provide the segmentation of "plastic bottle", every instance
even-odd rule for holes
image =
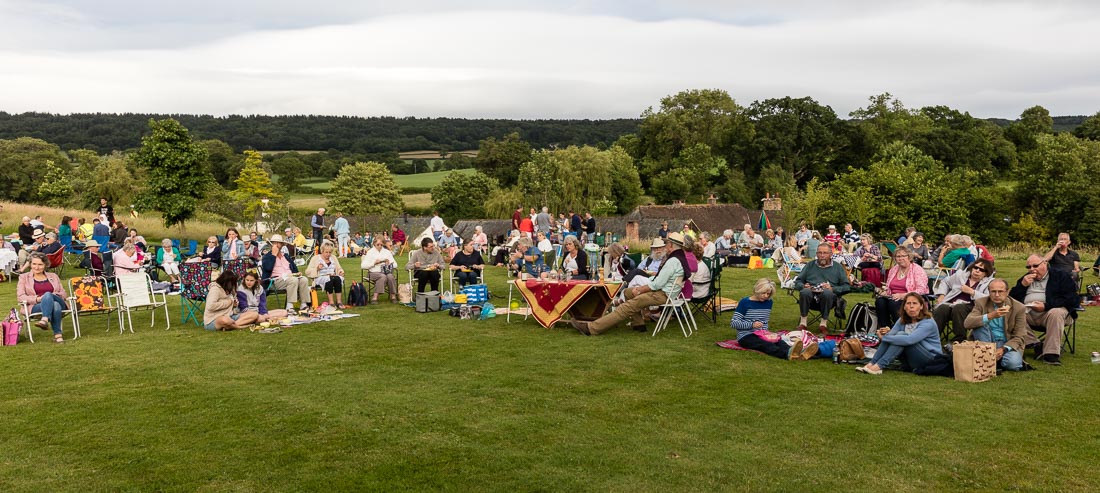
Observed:
[[[1092,352],[1091,355],[1091,362],[1094,364],[1100,364],[1100,352]]]

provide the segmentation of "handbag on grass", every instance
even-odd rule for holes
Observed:
[[[3,345],[9,346],[13,346],[17,344],[19,332],[22,325],[18,317],[17,311],[13,308],[10,312],[8,317],[0,323],[3,329]]]
[[[952,344],[954,374],[955,380],[970,382],[983,382],[992,379],[996,374],[996,344],[989,342],[965,341]]]

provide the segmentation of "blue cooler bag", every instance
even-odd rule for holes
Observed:
[[[461,293],[467,294],[467,304],[478,304],[486,302],[488,299],[488,293],[487,286],[483,284],[477,285],[469,285],[462,288]]]

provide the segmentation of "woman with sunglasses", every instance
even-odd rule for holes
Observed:
[[[202,250],[201,259],[204,260],[210,261],[214,267],[220,266],[222,256],[221,255],[221,250],[217,238],[214,236],[210,236],[206,243],[206,247]]]
[[[988,284],[993,279],[995,272],[992,262],[985,259],[979,259],[966,269],[961,269],[942,280],[936,287],[935,293],[937,297],[936,305],[933,311],[933,317],[937,325],[942,331],[950,320],[952,326],[951,341],[962,341],[967,339],[967,331],[964,326],[965,319],[973,308],[975,300],[988,296]]]

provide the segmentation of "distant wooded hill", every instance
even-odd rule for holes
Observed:
[[[0,140],[28,136],[59,145],[64,150],[86,148],[102,153],[139,147],[141,136],[147,133],[149,119],[173,118],[181,122],[196,139],[216,139],[227,143],[237,150],[248,148],[270,151],[311,150],[333,150],[357,152],[407,151],[433,149],[448,151],[477,149],[480,141],[488,137],[501,137],[515,131],[536,149],[574,145],[609,145],[623,135],[636,132],[640,119],[585,120],[524,120],[394,117],[302,116],[233,116],[142,114],[80,114],[62,115],[43,113],[12,114],[0,111]],[[1082,123],[1088,116],[1054,116],[1054,131],[1070,131]],[[1006,126],[1013,120],[990,118],[997,125]]]
[[[147,133],[149,119],[174,118],[184,125],[196,139],[218,139],[238,150],[249,148],[271,151],[306,150],[334,150],[358,152],[406,151],[432,149],[447,151],[477,149],[480,141],[488,137],[499,138],[515,131],[535,148],[575,145],[609,145],[625,134],[635,133],[640,119],[590,120],[529,120],[315,116],[235,116],[132,114],[83,114],[61,115],[42,113],[11,114],[0,111],[0,140],[27,136],[38,138],[57,145],[64,149],[87,148],[102,153],[139,147],[141,137]]]

